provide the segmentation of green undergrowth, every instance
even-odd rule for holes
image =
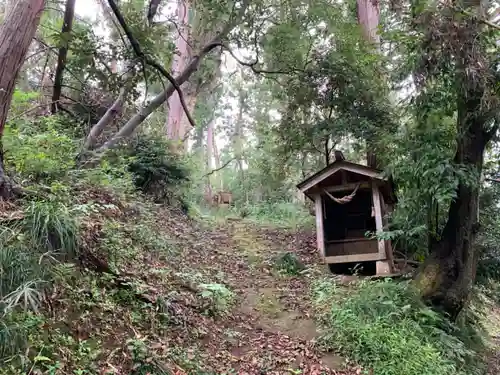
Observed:
[[[423,304],[415,292],[407,282],[382,281],[378,282],[363,281],[354,289],[341,292],[339,287],[328,280],[319,281],[314,285],[313,292],[318,318],[324,330],[320,343],[327,350],[339,350],[348,357],[378,375],[441,375],[458,374],[467,375],[484,374],[484,367],[481,360],[481,354],[484,349],[485,337],[477,311],[467,310],[456,324],[452,324],[441,315]]]
[[[262,202],[258,203],[236,204],[231,207],[224,206],[208,208],[203,205],[192,203],[190,215],[214,222],[225,222],[227,218],[244,220],[257,225],[270,226],[277,228],[289,229],[306,228],[313,228],[314,224],[314,219],[301,203],[285,202],[279,202],[275,203],[269,202]]]
[[[164,235],[159,235],[155,222],[154,207],[145,202],[138,208],[139,196],[133,204],[139,213],[124,215],[126,202],[75,204],[55,200],[43,201],[27,201],[18,206],[11,207],[12,213],[19,212],[18,219],[12,221],[1,231],[0,266],[0,374],[95,374],[105,369],[107,363],[120,369],[109,368],[110,373],[170,374],[171,366],[179,365],[195,374],[203,374],[203,367],[193,356],[198,334],[195,330],[189,333],[193,338],[185,338],[194,349],[189,351],[183,345],[167,344],[165,340],[177,331],[184,332],[183,313],[171,306],[186,298],[197,314],[221,318],[231,309],[235,294],[221,282],[200,274],[175,272],[171,265],[179,254],[178,244]],[[183,293],[178,284],[191,284],[195,292]],[[102,269],[104,263],[110,269]],[[99,261],[92,261],[94,255]]]
[[[72,132],[74,124],[63,116],[51,116],[28,121],[23,119],[9,122],[4,133],[5,162],[8,173],[24,194],[15,202],[0,202],[0,374],[96,374],[106,370],[108,364],[110,373],[162,374],[172,372],[163,367],[171,363],[180,364],[201,374],[201,367],[181,346],[171,345],[164,351],[163,337],[186,324],[173,314],[169,305],[179,298],[171,267],[180,251],[177,242],[158,231],[158,203],[164,203],[173,208],[183,207],[183,187],[188,181],[187,167],[170,152],[167,142],[145,136],[89,164],[76,165],[80,142]],[[203,277],[197,282],[200,314],[222,314],[231,306],[233,295],[222,283]],[[112,368],[112,364],[124,366],[118,370]]]

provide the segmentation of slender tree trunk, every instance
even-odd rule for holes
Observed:
[[[52,114],[58,113],[59,103],[62,91],[63,75],[66,64],[68,50],[71,37],[75,8],[75,4],[76,0],[67,0],[66,5],[61,33],[61,45],[59,49],[58,60],[54,81],[54,87],[51,106],[51,110]]]
[[[236,159],[242,184],[244,180],[244,173],[242,160],[243,138],[243,114],[245,109],[246,103],[247,95],[241,87],[239,94],[239,110],[237,118],[235,123],[235,127],[233,137],[233,142],[234,156]]]
[[[185,68],[191,56],[191,49],[188,44],[191,39],[189,29],[189,11],[190,5],[187,0],[178,0],[177,5],[178,28],[176,40],[176,48],[177,52],[174,55],[172,63],[172,72],[174,76],[179,75]],[[186,129],[182,129],[183,124],[182,119],[184,112],[178,94],[175,92],[169,99],[167,103],[168,115],[166,125],[166,132],[168,139],[179,142],[185,138]],[[195,102],[192,97],[185,95],[186,104],[194,108]],[[182,86],[184,94],[186,92],[186,86],[190,86],[189,81]]]
[[[118,97],[108,109],[101,119],[92,127],[87,137],[83,147],[83,151],[92,150],[96,147],[98,139],[106,128],[112,123],[114,119],[122,113],[126,101],[129,94],[132,90],[135,82],[134,78],[135,70],[131,63],[127,68],[128,72],[125,77],[123,85],[120,90]]]
[[[127,96],[131,89],[131,87],[125,84],[120,90],[118,97],[108,109],[101,119],[92,127],[87,137],[83,147],[84,150],[91,150],[95,148],[97,144],[98,139],[103,132],[122,111],[124,104],[126,100]]]
[[[215,127],[213,130],[214,137],[213,135],[212,141],[214,158],[215,164],[215,168],[220,170],[216,174],[216,178],[218,181],[219,190],[222,191],[224,190],[223,176],[221,168],[221,161],[220,156],[217,145],[215,134]],[[214,121],[211,126],[214,127]]]
[[[209,123],[207,127],[206,155],[207,159],[207,165],[209,173],[214,169],[213,162],[213,155],[214,147],[213,149],[214,141],[214,125],[213,127],[214,120],[212,119]],[[206,193],[208,197],[208,200],[211,204],[213,195],[213,186],[211,176],[213,175],[208,175],[206,185]]]
[[[48,67],[51,55],[51,51],[48,49],[45,59],[40,80],[40,86],[39,90],[40,94],[40,98],[39,100],[41,105],[43,105],[43,115],[50,114],[51,109],[50,102],[50,95],[52,84],[50,77],[50,72],[48,69]]]
[[[0,108],[0,198],[8,198],[12,197],[12,186],[8,178],[5,173],[4,167],[3,150],[1,140],[13,94],[15,86],[15,82],[29,47],[38,27],[41,15],[44,9],[45,4],[45,0],[17,0],[9,10],[0,26]]]
[[[357,0],[357,9],[358,21],[361,27],[365,40],[371,44],[378,52],[380,48],[380,38],[378,33],[379,17],[380,12],[379,9],[379,0]],[[366,140],[367,148],[367,165],[370,167],[375,168],[379,167],[375,152],[374,137],[373,135],[369,135]]]

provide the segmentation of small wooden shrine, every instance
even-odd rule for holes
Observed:
[[[386,224],[386,213],[391,211],[396,201],[391,180],[384,176],[381,171],[367,166],[346,161],[341,151],[336,151],[334,162],[297,185],[298,189],[306,196],[315,202],[315,211],[318,249],[327,264],[376,262],[376,275],[388,274],[394,272],[394,268],[391,243],[387,240],[366,238],[366,232],[382,232]]]

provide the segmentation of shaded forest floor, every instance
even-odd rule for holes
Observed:
[[[261,226],[240,220],[193,220],[182,214],[160,207],[151,212],[151,207],[147,208],[149,219],[143,218],[145,208],[123,207],[111,197],[101,196],[106,208],[83,223],[86,235],[83,242],[99,257],[105,256],[119,277],[88,271],[83,273],[71,267],[74,277],[65,276],[48,297],[47,320],[42,323],[46,330],[38,345],[57,353],[57,362],[41,366],[46,369],[57,368],[59,373],[152,374],[360,374],[361,370],[334,353],[322,353],[315,340],[317,335],[313,318],[310,283],[318,275],[327,271],[318,265],[312,233],[305,231],[291,231]],[[276,269],[276,258],[286,252],[293,252],[307,268],[300,274],[293,277]]]
[[[311,285],[323,276],[333,277],[321,263],[315,249],[315,237],[311,231],[279,229],[237,219],[216,220],[212,219],[193,220],[182,214],[165,208],[139,203],[124,206],[111,195],[87,192],[86,200],[97,200],[102,203],[97,213],[89,215],[81,225],[84,229],[83,246],[112,266],[113,274],[99,270],[81,272],[77,267],[62,263],[56,272],[60,277],[47,297],[42,319],[38,313],[27,318],[38,330],[29,337],[35,357],[34,368],[49,374],[208,374],[300,374],[305,375],[338,374],[349,375],[363,373],[361,368],[335,353],[324,353],[316,340],[318,335],[314,319],[315,311],[311,295]],[[306,266],[302,272],[293,276],[276,268],[277,261],[284,253],[292,253]],[[489,363],[489,375],[499,374],[500,360],[498,348],[494,348]],[[492,326],[500,327],[500,313],[491,312]],[[0,374],[20,373],[3,368]]]
[[[170,286],[175,285],[178,293],[171,308],[175,319],[179,319],[177,331],[167,339],[175,338],[177,347],[184,347],[198,367],[205,372],[220,374],[360,374],[360,369],[348,365],[344,359],[334,354],[323,353],[316,347],[315,340],[317,333],[313,318],[309,284],[315,274],[324,272],[319,265],[314,246],[315,240],[310,233],[301,231],[295,232],[264,227],[241,220],[225,220],[221,222],[196,223],[182,215],[160,209],[156,229],[163,236],[173,240],[178,251],[174,263],[157,259],[146,262],[154,267],[147,270],[140,266],[133,272],[153,287],[155,296],[168,294]],[[209,313],[210,307],[220,308],[217,301],[209,301],[217,306],[200,306],[200,290],[196,283],[221,283],[235,294],[226,311]],[[303,275],[289,276],[278,271],[274,266],[277,258],[285,252],[294,253],[307,268]],[[197,373],[193,369],[185,368],[178,362],[175,367],[179,373]],[[160,342],[149,346],[156,347],[162,341],[159,337]],[[169,275],[158,276],[163,271]]]

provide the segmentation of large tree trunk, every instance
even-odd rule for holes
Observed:
[[[67,0],[65,10],[62,29],[61,32],[61,44],[59,49],[57,66],[54,81],[54,87],[51,106],[51,111],[53,115],[58,111],[60,98],[62,93],[63,75],[66,64],[68,50],[69,48],[69,43],[71,36],[73,22],[75,9],[75,4],[76,0]]]
[[[460,115],[459,128],[465,132],[459,142],[454,162],[475,168],[477,173],[475,187],[460,181],[457,191],[457,196],[450,206],[447,223],[443,231],[441,240],[430,244],[430,255],[417,275],[415,283],[424,298],[447,313],[453,321],[467,302],[468,296],[475,277],[478,255],[473,245],[478,227],[478,215],[479,177],[482,169],[484,151],[488,140],[483,131],[482,125],[467,119],[471,112]]]
[[[177,54],[175,54],[172,64],[172,70],[175,75],[184,69],[193,55],[193,49],[201,45],[205,45],[214,38],[216,34],[223,27],[210,25],[211,30],[207,30],[207,22],[203,14],[203,8],[199,9],[195,9],[195,3],[188,0],[178,0],[177,15],[179,20],[178,33],[176,43]],[[178,94],[174,93],[169,99],[167,104],[168,112],[168,116],[166,124],[166,129],[167,137],[177,143],[182,142],[184,151],[186,151],[188,144],[187,140],[191,125],[181,105]],[[181,86],[188,110],[193,113],[200,93],[215,87],[220,77],[220,73],[221,57],[222,51],[218,50],[214,56],[216,69],[211,74],[200,77],[193,77]]]
[[[45,4],[45,0],[18,0],[8,11],[0,27],[0,73],[0,110],[0,198],[10,198],[12,195],[12,187],[5,173],[3,159],[3,151],[1,143],[1,139],[5,125],[15,86],[15,82],[29,47],[37,29]]]
[[[120,45],[118,44],[121,43],[119,32],[117,30],[114,17],[112,11],[109,6],[106,0],[101,0],[99,1],[105,23],[110,30],[109,32],[112,43],[110,54],[111,54],[110,65],[109,65],[111,73],[116,74],[118,73],[118,57],[117,59],[118,51],[116,45]],[[118,6],[120,2],[119,0],[114,0]]]
[[[473,183],[460,180],[457,190],[457,196],[450,206],[447,221],[440,240],[430,244],[430,255],[416,276],[415,283],[424,298],[449,315],[454,321],[466,304],[475,278],[477,262],[479,255],[474,243],[478,229],[478,207],[480,178],[483,166],[484,151],[489,141],[496,131],[496,127],[488,128],[488,115],[492,101],[484,100],[496,83],[490,76],[485,43],[481,39],[481,23],[477,20],[461,18],[457,23],[459,26],[458,35],[466,35],[468,39],[463,39],[455,44],[457,101],[457,149],[454,162],[475,171]],[[481,15],[481,3],[477,0],[473,6],[477,9],[477,14]]]

